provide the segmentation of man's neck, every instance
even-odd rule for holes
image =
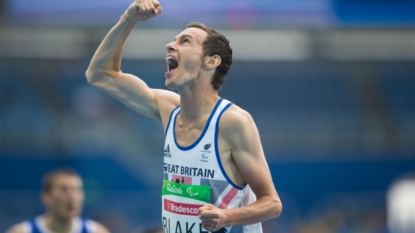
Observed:
[[[217,102],[220,98],[217,92],[212,89],[205,89],[207,88],[201,89],[194,88],[190,89],[184,90],[179,91],[180,97],[180,115],[183,122],[185,123],[197,121],[198,119],[203,118],[206,114],[210,114],[213,108]]]
[[[63,219],[58,217],[51,214],[46,214],[44,217],[44,223],[47,229],[55,233],[69,233],[71,230],[73,226],[73,219]]]

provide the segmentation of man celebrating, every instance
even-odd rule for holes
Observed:
[[[89,83],[111,95],[139,113],[157,120],[161,122],[165,131],[164,168],[164,179],[162,193],[162,220],[164,232],[225,232],[262,233],[261,222],[279,216],[282,210],[281,202],[273,184],[255,123],[249,113],[228,101],[219,97],[218,92],[232,64],[232,50],[227,39],[223,35],[200,23],[191,23],[170,43],[166,45],[167,53],[167,68],[165,85],[169,89],[177,92],[149,88],[144,81],[134,75],[123,73],[120,68],[123,49],[126,39],[136,24],[156,16],[163,11],[157,0],[135,0],[121,17],[119,21],[109,32],[95,53],[86,74]]]
[[[82,179],[76,171],[66,168],[58,168],[45,175],[42,184],[42,200],[47,209],[46,214],[24,222],[15,225],[8,230],[7,233],[110,233],[102,224],[92,220],[82,219],[79,216],[82,210],[84,195]]]

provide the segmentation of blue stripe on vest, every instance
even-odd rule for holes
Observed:
[[[36,223],[36,219],[32,219],[29,221],[31,228],[31,233],[42,233],[39,229]],[[81,231],[80,233],[88,233],[87,227],[86,224],[86,219],[81,219],[82,226]]]
[[[30,220],[31,229],[31,233],[41,233],[37,226],[36,221],[36,219],[31,219],[33,220]]]
[[[86,220],[85,219],[81,219],[82,223],[82,229],[81,233],[88,233],[86,226]]]

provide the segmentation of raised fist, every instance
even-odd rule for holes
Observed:
[[[142,21],[144,21],[153,17],[157,15],[162,12],[162,8],[157,0],[135,0],[124,13],[124,16],[129,19],[137,22]]]

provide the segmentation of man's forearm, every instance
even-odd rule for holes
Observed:
[[[121,61],[124,45],[132,29],[133,29],[137,22],[129,19],[123,15],[120,19],[118,23],[111,29],[102,42],[95,53],[92,59],[88,69],[89,72],[96,72],[100,71],[107,72],[116,71],[120,71]]]
[[[230,226],[239,225],[248,225],[257,223],[265,221],[269,219],[274,218],[279,216],[282,210],[282,206],[281,202],[277,199],[267,196],[265,196],[260,198],[255,202],[247,206],[233,209],[226,210],[227,217],[227,221],[226,225]]]

